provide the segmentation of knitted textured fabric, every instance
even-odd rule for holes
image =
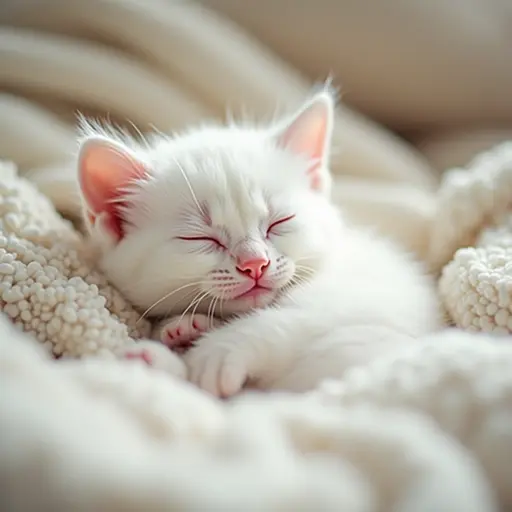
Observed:
[[[512,142],[501,145],[479,156],[465,169],[454,169],[446,174],[439,192],[439,205],[431,236],[430,257],[433,267],[442,270],[439,286],[439,292],[446,309],[455,325],[467,330],[491,332],[497,334],[512,334]]]
[[[32,334],[57,356],[77,356],[93,354],[112,355],[121,345],[133,342],[130,336],[138,338],[149,334],[150,325],[145,321],[138,321],[140,315],[135,312],[115,289],[109,285],[104,277],[91,268],[80,234],[75,231],[70,223],[62,219],[55,211],[52,204],[29,183],[18,177],[14,168],[5,163],[0,166],[0,305],[2,310],[25,331]]]

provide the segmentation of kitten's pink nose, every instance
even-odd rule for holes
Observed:
[[[242,273],[249,276],[255,280],[257,280],[261,278],[269,266],[270,262],[267,258],[256,258],[237,262],[237,270]]]

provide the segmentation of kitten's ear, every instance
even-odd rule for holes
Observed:
[[[133,153],[130,149],[118,142],[102,136],[92,136],[85,139],[81,144],[78,156],[78,178],[80,188],[87,212],[87,219],[92,227],[100,228],[114,241],[120,240],[123,235],[122,203],[121,199],[135,182],[148,177],[148,172],[145,166]]]
[[[311,180],[311,187],[317,190],[327,190],[330,181],[328,169],[335,102],[332,96],[328,91],[322,91],[305,104],[301,109],[284,127],[279,130],[277,138],[279,145],[297,154],[303,155],[311,161],[311,165],[308,170]]]

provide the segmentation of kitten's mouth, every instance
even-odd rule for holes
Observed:
[[[237,300],[245,298],[256,298],[267,294],[272,291],[272,289],[265,287],[262,286],[258,284],[255,284],[252,288],[245,292],[235,297],[234,300]]]
[[[178,344],[177,344],[171,348],[171,350],[179,355],[182,355],[189,351],[189,350],[195,346],[195,342],[193,341],[184,341]]]

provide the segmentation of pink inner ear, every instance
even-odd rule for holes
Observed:
[[[323,157],[327,128],[325,120],[319,117],[314,116],[313,113],[306,112],[291,125],[288,129],[281,137],[281,144],[296,153],[301,154],[315,161],[321,161]]]
[[[104,218],[108,218],[106,225],[116,232],[117,237],[122,237],[121,220],[118,212],[120,203],[115,200],[126,193],[126,189],[136,181],[147,177],[147,170],[144,165],[125,148],[114,142],[100,138],[88,139],[82,146],[79,156],[79,182],[82,193],[89,210],[89,218],[93,223],[100,214]]]
[[[312,178],[312,188],[319,188],[321,184],[321,176],[317,171],[324,165],[328,155],[331,131],[332,127],[333,104],[332,99],[327,94],[323,93],[312,100],[293,120],[279,136],[278,141],[280,145],[297,154],[303,155],[311,161],[311,165],[308,172]]]

